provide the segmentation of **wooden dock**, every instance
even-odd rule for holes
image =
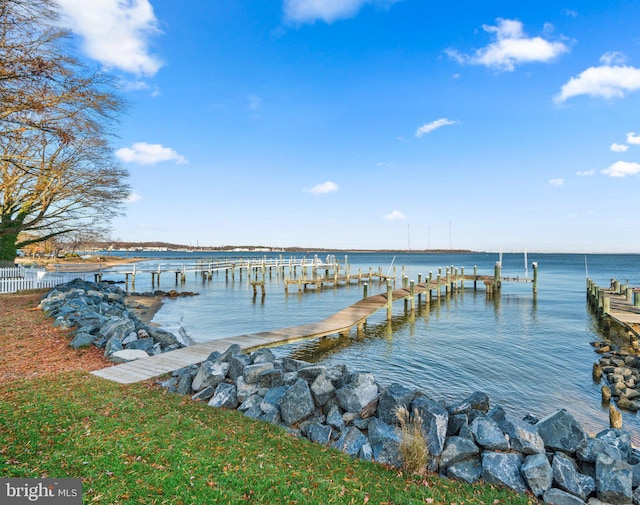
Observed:
[[[496,285],[498,290],[502,281],[516,281],[508,278],[473,275],[466,276],[453,269],[447,269],[446,277],[439,274],[434,278],[430,275],[424,282],[416,283],[403,277],[403,288],[393,290],[391,281],[387,279],[387,292],[371,296],[367,294],[369,284],[364,284],[364,294],[363,299],[327,318],[318,322],[292,327],[209,341],[173,351],[110,367],[92,372],[94,375],[124,384],[133,383],[159,376],[172,371],[204,361],[214,351],[223,352],[233,344],[239,344],[243,351],[248,351],[262,347],[271,347],[311,338],[317,338],[333,334],[347,335],[355,327],[361,330],[366,320],[379,310],[386,308],[387,318],[391,320],[393,303],[399,300],[405,300],[405,309],[410,305],[411,311],[415,310],[416,297],[425,296],[425,302],[430,303],[434,297],[440,298],[444,287],[444,296],[448,296],[459,289],[464,289],[464,281],[472,281],[475,289],[479,280],[487,287]],[[491,293],[487,288],[487,296]]]
[[[603,322],[605,329],[609,329],[612,322],[621,326],[635,335],[640,338],[640,288],[633,288],[614,279],[611,280],[611,285],[605,288],[599,287],[590,279],[587,279],[587,298],[591,307],[599,319]]]

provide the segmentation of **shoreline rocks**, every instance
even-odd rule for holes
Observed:
[[[188,336],[177,335],[145,323],[136,315],[134,308],[127,305],[125,300],[127,295],[121,288],[109,283],[94,283],[78,279],[57,286],[41,299],[39,306],[47,316],[55,319],[54,325],[69,329],[74,328],[70,345],[75,349],[92,345],[105,350],[105,356],[113,362],[120,363],[170,351],[189,345]]]
[[[422,431],[429,453],[425,468],[446,477],[471,483],[482,480],[507,487],[519,493],[531,493],[549,504],[609,503],[614,504],[640,504],[640,451],[632,448],[629,433],[620,429],[607,429],[590,438],[572,415],[563,408],[539,420],[529,416],[519,420],[497,405],[491,406],[487,395],[478,391],[457,404],[452,405],[397,383],[384,387],[377,383],[372,373],[352,373],[344,365],[324,366],[287,358],[277,359],[267,348],[247,355],[235,344],[222,354],[214,352],[204,363],[174,371],[172,377],[160,384],[169,391],[190,396],[195,400],[207,401],[210,406],[236,409],[249,417],[279,425],[289,433],[338,449],[351,456],[395,467],[402,467],[403,461],[400,445],[402,435],[395,412],[399,407],[420,415]]]

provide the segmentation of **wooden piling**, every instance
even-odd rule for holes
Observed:
[[[393,289],[392,284],[390,280],[387,280],[387,320],[391,320],[392,316],[393,296]]]

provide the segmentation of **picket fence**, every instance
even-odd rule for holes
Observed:
[[[58,273],[48,272],[43,269],[16,267],[11,268],[0,268],[0,294],[14,293],[19,291],[44,288],[52,288],[60,284],[65,283],[77,278],[85,280],[93,280],[93,274],[75,273]]]

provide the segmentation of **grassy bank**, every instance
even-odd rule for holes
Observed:
[[[353,459],[337,451],[289,436],[281,428],[249,419],[236,412],[212,408],[184,397],[166,393],[149,383],[123,386],[97,378],[84,371],[56,370],[60,365],[47,365],[44,356],[41,361],[47,373],[15,375],[0,385],[0,477],[79,477],[83,479],[84,503],[118,504],[123,503],[157,504],[234,503],[358,503],[527,504],[533,500],[490,485],[471,486],[430,476],[422,477],[403,475],[397,470]],[[16,325],[33,324],[19,318],[20,307],[7,312],[0,311],[0,332],[13,327],[13,335],[23,335],[19,340],[0,338],[0,355],[18,340],[23,348],[35,345],[41,336],[30,343],[28,329],[16,330]],[[87,354],[69,358],[66,346],[61,352],[63,365],[75,361],[79,367]],[[35,312],[35,324],[45,324]],[[19,359],[30,360],[27,353]]]

